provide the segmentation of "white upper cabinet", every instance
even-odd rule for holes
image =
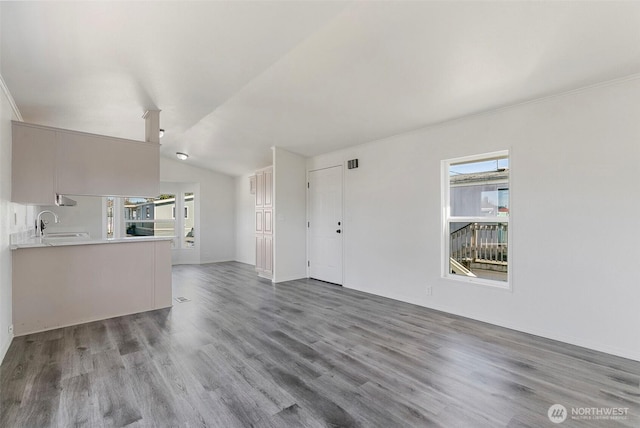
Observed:
[[[55,201],[55,180],[56,134],[53,129],[25,126],[20,123],[14,122],[12,128],[12,193],[11,200],[18,203],[44,205],[53,205]]]
[[[273,207],[273,169],[269,168],[264,171],[264,194],[263,199],[264,203],[264,207],[267,208]]]
[[[58,193],[76,195],[150,196],[158,195],[159,177],[159,144],[84,134],[59,132],[57,136],[57,183]]]
[[[56,194],[79,195],[148,196],[157,196],[159,189],[159,144],[96,135],[16,122],[13,122],[12,201],[40,205],[53,205]]]

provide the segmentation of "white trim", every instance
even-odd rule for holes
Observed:
[[[274,279],[270,277],[267,275],[262,276],[259,272],[258,276],[261,278],[265,279],[272,280],[273,283],[279,283],[297,280],[304,279],[304,277],[301,277],[297,275],[290,275],[282,277],[278,277],[277,281],[273,280]]]
[[[444,160],[441,162],[445,162],[449,165],[455,164],[466,163],[475,161],[490,160],[497,158],[509,158],[509,150],[501,150],[499,151],[490,152],[476,155],[463,156]]]
[[[14,333],[12,333],[8,335],[8,339],[5,343],[4,342],[0,348],[0,362],[1,364],[11,344],[14,337]]]
[[[188,261],[180,260],[178,261],[172,261],[172,266],[183,265],[199,265],[211,263],[216,263],[218,262],[213,262],[193,261]]]
[[[272,153],[272,165],[263,169],[258,171],[267,171],[271,168],[272,191],[271,198],[272,221],[271,248],[271,254],[272,260],[271,273],[263,271],[259,271],[257,276],[271,281],[273,285],[280,281],[277,276],[278,254],[277,248],[278,232],[278,223],[277,219],[278,211],[277,197],[278,189],[276,176],[277,172],[278,157],[276,153],[277,147],[272,145],[271,149]],[[262,200],[263,204],[263,208],[266,207],[266,179],[263,179],[265,189]],[[254,229],[255,227],[255,209],[253,214]],[[264,226],[261,234],[264,238]],[[256,252],[256,266],[258,261]],[[254,237],[257,235],[254,232]]]
[[[4,93],[14,113],[18,120],[18,121],[22,122],[24,121],[20,111],[13,97],[10,92],[6,83],[2,77],[1,73],[0,75],[0,87]]]
[[[442,279],[459,282],[466,283],[474,285],[486,286],[507,291],[512,291],[509,280],[505,282],[501,281],[479,278],[475,277],[471,277],[459,275],[450,274],[446,271],[443,277],[442,275]],[[510,276],[509,270],[507,273],[508,277]]]
[[[114,197],[114,202],[113,206],[114,212],[114,235],[113,233],[114,238],[118,238],[123,239],[126,237],[126,224],[124,220],[124,197]]]
[[[306,277],[310,279],[310,229],[309,225],[310,219],[310,173],[315,170],[312,170],[307,169],[306,176],[307,185],[308,183],[306,194],[306,220],[307,224],[306,233],[306,256],[307,262],[306,273]]]
[[[512,281],[513,276],[512,269],[512,228],[509,227],[507,237],[508,265],[507,282],[453,274],[449,273],[450,254],[449,223],[453,221],[466,222],[464,221],[474,222],[509,223],[512,216],[511,185],[511,159],[509,150],[503,150],[480,154],[441,160],[441,278],[448,280],[506,290],[513,292]],[[477,161],[496,159],[497,158],[509,158],[509,163],[509,203],[509,216],[504,217],[498,216],[476,217],[462,216],[450,217],[450,184],[449,169],[452,164],[456,164]]]
[[[348,160],[342,162],[341,169],[342,176],[341,179],[341,187],[342,185],[341,194],[342,198],[341,205],[341,223],[340,227],[342,232],[342,259],[341,264],[342,268],[341,277],[341,286],[344,286],[345,280],[345,274],[346,270],[345,266],[346,256],[345,258],[346,250],[346,243],[348,231],[345,233],[345,221],[346,191],[345,187],[346,179],[345,181]]]
[[[126,234],[124,230],[124,224],[123,213],[124,205],[122,199],[124,198],[117,196],[102,196],[102,212],[101,231],[103,239],[109,241],[122,239],[126,239]],[[107,235],[108,233],[107,223],[108,219],[107,212],[107,199],[113,198],[113,235],[110,239]]]
[[[101,217],[101,231],[102,239],[104,240],[108,239],[108,226],[107,203],[107,197],[102,196],[101,201],[102,212]],[[114,236],[115,234],[115,229],[114,231]]]
[[[264,279],[269,280],[274,284],[276,284],[278,282],[283,282],[281,281],[276,281],[275,276],[273,273],[273,271],[271,274],[262,272],[258,272],[257,275],[259,278],[263,278]]]
[[[479,222],[483,223],[492,222],[505,223],[509,223],[509,217],[489,216],[474,216],[470,217],[464,216],[455,216],[451,217],[447,217],[452,221],[461,222]]]
[[[246,264],[249,266],[255,266],[253,265],[242,262],[238,262],[237,260],[231,259],[208,259],[206,260],[201,260],[198,262],[190,263],[192,262],[186,263],[188,262],[178,264],[191,264],[198,265],[209,264],[225,262],[236,262]]]

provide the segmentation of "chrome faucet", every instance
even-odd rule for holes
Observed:
[[[44,210],[39,213],[38,213],[36,221],[36,236],[38,237],[43,235],[44,233],[44,229],[46,229],[46,224],[48,224],[48,222],[43,222],[45,221],[41,220],[41,216],[46,213],[52,214],[54,217],[54,221],[55,223],[59,223],[59,218],[57,214],[52,211],[48,210]]]

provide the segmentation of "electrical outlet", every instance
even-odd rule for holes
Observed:
[[[433,290],[431,286],[428,286],[426,289],[426,295],[428,296],[432,296],[433,292]]]
[[[8,328],[8,332],[11,336],[13,333],[14,329],[13,325],[10,325]]]

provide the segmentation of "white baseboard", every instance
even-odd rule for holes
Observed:
[[[228,259],[224,259],[222,260],[200,260],[200,262],[196,264],[205,264],[218,263],[234,261],[236,260]]]
[[[0,364],[1,364],[12,342],[14,336],[15,335],[11,334],[7,337],[9,339],[5,341],[6,342],[1,344],[0,351]]]
[[[283,282],[290,281],[307,278],[306,273],[302,273],[304,274],[292,275],[274,277],[273,280],[274,283],[279,283]]]

